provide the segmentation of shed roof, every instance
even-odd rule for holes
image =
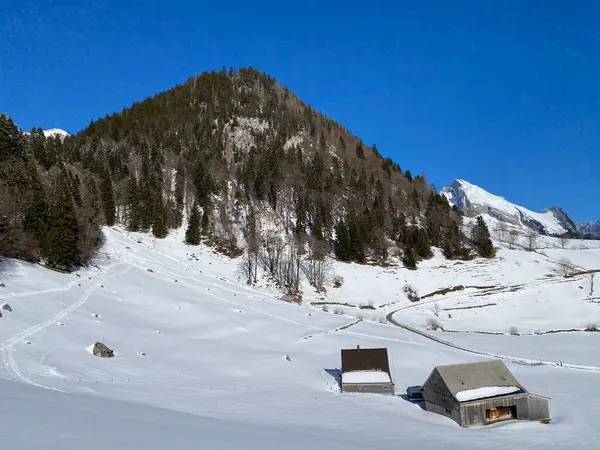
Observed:
[[[366,349],[358,348],[356,349],[345,349],[341,350],[342,373],[354,371],[382,371],[387,373],[391,376],[389,366],[387,348],[368,348]]]
[[[525,388],[520,384],[501,359],[490,361],[442,366],[435,367],[452,395],[456,398],[458,392],[477,389],[487,387],[509,387],[514,386],[520,388],[523,392],[527,392]]]

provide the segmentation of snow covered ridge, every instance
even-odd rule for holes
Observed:
[[[70,136],[70,133],[58,128],[50,128],[52,129],[44,130],[43,132],[45,137],[55,137],[57,136],[63,139],[68,136]]]
[[[449,187],[442,188],[441,193],[448,200],[451,205],[455,206],[468,217],[474,217],[478,215],[486,214],[496,219],[524,229],[532,229],[541,235],[561,234],[568,232],[577,233],[577,226],[568,215],[560,207],[553,207],[541,213],[535,212],[510,202],[504,198],[490,193],[481,188],[466,181],[458,179]]]
[[[506,386],[502,387],[494,386],[484,387],[468,390],[457,392],[456,399],[460,402],[470,401],[475,400],[487,398],[519,392],[521,389],[515,386]]]
[[[58,137],[62,139],[66,137],[71,136],[71,134],[64,130],[57,128],[52,128],[47,130],[43,130],[43,133],[45,137]],[[23,131],[23,134],[28,135],[31,133]]]

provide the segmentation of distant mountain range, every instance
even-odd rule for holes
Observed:
[[[480,215],[486,215],[491,218],[525,229],[532,229],[541,235],[567,235],[574,238],[582,238],[592,236],[600,237],[600,221],[595,224],[591,222],[576,223],[571,218],[562,208],[555,206],[541,212],[536,212],[515,204],[502,197],[492,194],[477,186],[464,180],[457,179],[448,187],[442,188],[441,193],[447,200],[467,217],[474,217]]]
[[[599,220],[595,222],[596,223],[590,221],[580,222],[577,225],[578,230],[579,232],[584,234],[593,235],[597,237],[600,237],[600,220]]]

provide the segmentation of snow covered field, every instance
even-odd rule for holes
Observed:
[[[336,264],[335,271],[346,279],[343,286],[322,298],[306,286],[303,306],[278,301],[279,293],[265,281],[251,288],[238,278],[236,263],[203,247],[187,248],[178,233],[155,243],[150,236],[105,229],[106,242],[95,266],[67,275],[13,260],[0,263],[0,300],[13,308],[0,319],[0,383],[2,448],[26,449],[193,448],[388,449],[401,447],[429,449],[505,448],[510,447],[584,449],[598,448],[600,437],[597,427],[600,403],[593,395],[600,380],[600,371],[569,369],[568,364],[600,366],[597,354],[600,333],[577,332],[519,336],[426,331],[427,318],[435,317],[435,303],[439,304],[438,318],[446,329],[508,332],[513,325],[520,332],[582,327],[595,318],[600,322],[600,304],[594,302],[590,274],[567,279],[551,274],[557,259],[567,252],[570,260],[586,269],[600,268],[600,250],[544,250],[548,255],[501,248],[498,260],[458,263],[436,258],[422,263],[416,273],[398,267],[385,268]],[[393,316],[396,320],[464,347],[510,356],[565,362],[563,367],[507,363],[519,381],[532,392],[550,397],[551,424],[512,422],[482,428],[462,429],[449,419],[426,412],[401,398],[339,393],[334,373],[340,367],[340,348],[387,346],[398,396],[409,386],[423,384],[434,366],[490,359],[432,341],[424,336],[378,321],[400,308]],[[430,297],[412,304],[401,289],[410,282],[422,295],[457,285],[480,286]],[[342,302],[358,306],[372,304],[374,309],[344,308],[341,316],[310,305],[311,301]],[[99,339],[115,351],[115,359],[92,357],[89,347]],[[448,311],[448,308],[488,304],[496,306]]]

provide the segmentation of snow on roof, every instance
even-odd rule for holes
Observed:
[[[453,396],[454,396],[460,401],[457,396],[458,392],[470,391],[491,386],[506,387],[513,387],[518,386],[520,390],[527,392],[508,369],[502,360],[493,360],[489,361],[471,363],[440,366],[436,367],[436,369]]]
[[[512,386],[490,386],[484,387],[457,392],[455,396],[458,401],[461,402],[487,398],[492,397],[509,394],[521,391],[520,387]]]
[[[377,383],[387,383],[391,382],[390,376],[386,372],[380,371],[353,371],[351,372],[347,372],[342,374],[342,382],[352,384]]]

